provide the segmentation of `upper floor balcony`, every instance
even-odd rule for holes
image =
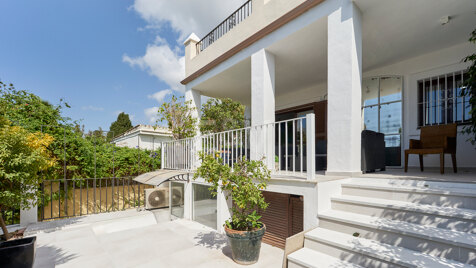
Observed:
[[[201,39],[192,34],[190,38],[185,41],[185,80],[181,82],[185,84],[193,77],[197,77],[196,73],[210,63],[216,60],[221,56],[227,53],[235,53],[243,49],[251,43],[258,41],[271,31],[278,29],[276,22],[284,23],[293,19],[291,16],[286,16],[291,11],[295,9],[308,9],[324,1],[322,0],[307,1],[305,0],[248,0],[240,7],[205,36]]]

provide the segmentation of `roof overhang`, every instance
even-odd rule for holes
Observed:
[[[142,174],[135,178],[133,180],[140,183],[154,186],[158,186],[163,183],[169,181],[183,181],[188,182],[189,180],[190,173],[182,170],[167,170],[163,169],[165,170],[159,170]]]

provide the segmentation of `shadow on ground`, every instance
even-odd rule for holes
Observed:
[[[217,233],[213,231],[206,233],[200,233],[195,236],[194,239],[196,242],[195,246],[196,245],[205,247],[209,249],[221,250],[223,254],[231,259],[232,259],[232,254],[230,245],[228,243],[228,239],[225,235]]]

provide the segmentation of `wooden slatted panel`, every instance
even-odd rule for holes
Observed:
[[[260,211],[262,216],[261,221],[267,226],[266,232],[263,238],[263,242],[277,247],[284,248],[285,244],[285,241],[288,236],[289,220],[289,211],[290,205],[289,201],[290,195],[286,194],[267,192],[263,192],[265,199],[269,204],[268,208],[264,212]]]
[[[296,196],[291,196],[290,200],[291,206],[291,214],[292,212],[291,219],[291,232],[290,236],[294,235],[303,231],[303,202],[302,197]]]

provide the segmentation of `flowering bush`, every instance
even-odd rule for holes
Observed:
[[[233,202],[231,219],[227,220],[225,223],[228,228],[241,231],[250,231],[262,227],[263,223],[259,221],[261,217],[258,213],[257,209],[265,210],[268,206],[263,196],[261,191],[266,189],[270,176],[270,170],[266,167],[262,161],[248,160],[244,158],[237,161],[234,165],[233,169],[227,165],[223,165],[223,160],[206,154],[200,154],[201,164],[194,176],[194,180],[200,177],[205,179],[205,181],[211,184],[210,190],[215,197],[219,189],[227,194],[225,198],[231,197]]]
[[[51,167],[55,164],[55,159],[47,148],[53,141],[53,137],[47,134],[37,133],[30,133],[21,127],[15,126],[11,126],[9,122],[0,116],[0,210],[17,209],[27,209],[33,206],[36,206],[41,194],[38,190],[43,180],[43,176],[38,173]],[[0,225],[5,235],[4,235],[8,241],[9,236],[2,216],[0,214]]]

